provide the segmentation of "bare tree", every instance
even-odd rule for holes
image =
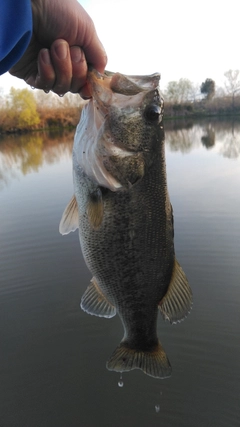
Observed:
[[[193,96],[194,89],[193,85],[191,81],[185,78],[182,78],[178,81],[171,81],[168,83],[166,93],[165,92],[166,99],[172,102],[177,103],[181,103],[190,100],[192,100]]]
[[[240,70],[231,70],[231,69],[224,73],[225,79],[226,77],[225,87],[228,94],[232,96],[232,106],[234,107],[235,98],[235,94],[239,91],[240,91]]]
[[[4,90],[1,86],[0,89],[0,106],[2,110],[6,105],[6,98],[4,96]]]

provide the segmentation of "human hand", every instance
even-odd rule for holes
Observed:
[[[15,76],[23,79],[31,86],[47,91],[51,90],[58,94],[63,94],[69,91],[75,93],[79,92],[84,97],[89,97],[90,95],[85,85],[87,73],[88,65],[91,65],[101,73],[105,70],[107,59],[105,51],[97,35],[93,22],[89,16],[79,3],[75,0],[32,0],[33,24],[33,33],[31,41],[27,49],[21,59],[10,69],[10,73]]]

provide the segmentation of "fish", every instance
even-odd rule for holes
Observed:
[[[122,373],[136,369],[140,369],[148,375],[157,378],[166,378],[171,376],[172,368],[167,355],[157,335],[157,320],[159,310],[164,319],[172,323],[180,322],[188,315],[192,306],[192,292],[185,274],[175,256],[173,210],[170,201],[167,186],[163,120],[164,102],[159,87],[160,73],[144,76],[129,76],[119,73],[105,72],[101,74],[92,68],[88,73],[87,84],[92,97],[84,107],[75,133],[73,149],[73,182],[74,194],[63,214],[59,228],[61,234],[67,234],[78,229],[81,248],[87,266],[93,277],[81,299],[81,307],[86,313],[100,317],[111,318],[117,314],[121,320],[124,332],[123,338],[109,359],[106,366],[108,370]]]

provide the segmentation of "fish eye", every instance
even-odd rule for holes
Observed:
[[[154,104],[149,106],[145,109],[145,110],[144,114],[147,120],[153,122],[154,122],[158,121],[161,113],[161,109],[158,105]]]

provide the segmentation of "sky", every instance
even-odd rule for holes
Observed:
[[[151,74],[155,72],[161,72],[161,88],[165,89],[169,81],[187,78],[195,84],[201,84],[207,77],[215,80],[217,86],[224,86],[224,72],[230,69],[240,69],[239,0],[230,0],[223,2],[212,0],[162,0],[82,0],[79,1],[93,19],[98,35],[106,50],[108,57],[107,70],[116,71],[126,74]],[[26,87],[26,84],[18,79],[6,74],[0,77],[0,86],[7,90],[10,86],[21,87]]]

